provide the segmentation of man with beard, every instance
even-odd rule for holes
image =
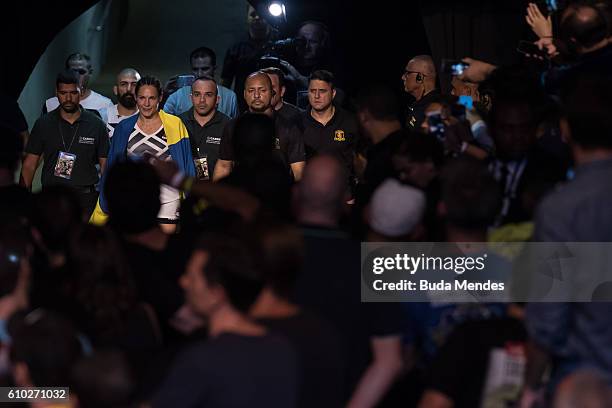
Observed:
[[[68,56],[65,62],[65,69],[71,69],[78,73],[79,79],[79,86],[81,90],[81,94],[80,103],[83,108],[96,111],[112,105],[112,101],[108,98],[88,88],[89,81],[93,73],[93,69],[90,57],[85,54],[76,52]],[[50,112],[58,107],[60,103],[57,97],[53,97],[46,100],[43,106],[43,114]]]
[[[211,76],[201,76],[195,80],[191,87],[191,101],[193,106],[188,111],[184,112],[179,116],[188,130],[192,154],[194,160],[198,178],[206,180],[211,179],[217,160],[221,138],[225,126],[230,118],[216,109],[219,99],[217,83]]]
[[[33,178],[41,157],[44,161],[42,171],[42,184],[43,190],[48,187],[59,185],[71,187],[78,195],[83,210],[88,214],[92,212],[97,200],[95,185],[98,181],[97,163],[104,172],[108,150],[108,133],[103,122],[95,114],[80,107],[81,90],[79,86],[79,77],[72,69],[58,74],[56,81],[56,94],[61,106],[36,121],[25,149],[26,155],[23,161],[21,176],[21,184],[31,190]]]
[[[135,92],[135,88],[136,84],[141,77],[139,73],[134,68],[124,68],[117,76],[117,84],[113,87],[113,91],[119,103],[99,110],[101,116],[107,127],[109,135],[112,139],[114,129],[119,122],[128,117],[135,115],[139,111],[136,105]]]
[[[250,113],[266,115],[274,119],[276,150],[280,152],[282,159],[291,169],[293,177],[296,181],[300,180],[305,163],[304,145],[301,132],[296,124],[275,113],[271,103],[274,93],[270,77],[264,72],[258,71],[249,75],[245,82],[244,89],[244,97]],[[235,158],[235,154],[232,141],[236,124],[236,118],[227,123],[222,136],[219,153],[219,158],[216,164],[214,181],[218,181],[231,173]]]

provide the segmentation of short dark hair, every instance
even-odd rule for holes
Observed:
[[[195,78],[194,82],[200,80],[207,81],[211,81],[217,84],[217,82],[213,76],[207,75],[202,75]]]
[[[574,40],[578,45],[587,48],[595,45],[605,39],[608,35],[609,29],[604,12],[591,1],[580,1],[567,7],[559,28],[560,36],[565,42]],[[593,13],[592,18],[585,19],[578,15],[590,12],[589,11]]]
[[[15,171],[20,161],[23,150],[23,143],[20,133],[9,127],[4,125],[0,125],[0,134],[2,138],[2,149],[0,149],[0,168]]]
[[[57,74],[56,80],[56,89],[58,88],[60,84],[73,84],[79,87],[79,77],[77,73],[73,70],[71,69],[67,69]]]
[[[205,47],[204,46],[196,49],[191,52],[189,61],[190,65],[194,59],[198,58],[202,58],[209,57],[213,66],[216,66],[216,54],[211,48]]]
[[[263,287],[263,281],[257,270],[252,250],[247,241],[234,235],[217,233],[219,234],[205,234],[196,245],[195,249],[205,251],[208,255],[208,261],[202,272],[209,284],[221,286],[225,290],[228,300],[233,307],[239,311],[246,314],[254,303]]]
[[[65,186],[56,185],[47,187],[41,192],[34,195],[31,219],[32,226],[39,232],[46,247],[53,252],[61,252],[67,248],[70,236],[81,223],[83,217],[81,205],[74,191]]]
[[[309,81],[316,80],[320,80],[330,84],[333,90],[334,86],[335,78],[332,72],[325,70],[316,70],[311,73],[311,74],[309,78]]]
[[[488,170],[485,164],[475,159],[467,158],[458,158],[448,163],[443,169],[441,175],[441,200],[446,206],[446,222],[461,229],[472,230],[478,230],[485,229],[493,223],[501,207],[501,191],[498,184]]]
[[[117,163],[110,168],[106,176],[104,187],[108,208],[110,225],[121,232],[134,233],[142,232],[157,225],[157,215],[161,206],[160,199],[160,181],[154,169],[149,164],[142,162],[126,161]]]
[[[399,118],[400,112],[400,105],[397,95],[387,86],[380,84],[373,84],[362,89],[359,93],[356,100],[357,107],[359,111],[367,111],[374,119],[384,121],[395,120]]]
[[[156,88],[158,92],[158,96],[161,100],[163,92],[162,91],[162,85],[160,81],[160,80],[153,76],[143,76],[137,83],[135,89],[135,94],[138,95],[139,90],[144,86],[152,86]]]
[[[78,398],[80,405],[91,408],[124,407],[130,407],[133,400],[136,387],[136,380],[132,369],[125,356],[117,351],[103,350],[105,351],[97,351],[92,355],[84,357],[77,361],[71,371],[72,377],[71,386]]]
[[[14,316],[9,324],[9,332],[12,338],[10,354],[12,363],[25,363],[28,369],[33,386],[66,386],[70,380],[70,369],[82,354],[82,349],[73,325],[66,319],[55,313],[41,309],[37,309],[25,315],[21,314]]]
[[[78,52],[70,54],[66,59],[65,62],[65,67],[66,69],[70,69],[70,62],[75,61],[79,61],[83,60],[87,62],[89,66],[90,64],[91,66],[91,59],[89,55],[82,53]]]
[[[281,69],[274,67],[269,67],[259,70],[269,75],[275,75],[278,77],[279,81],[279,86],[281,87],[285,86],[285,77],[284,73]]]
[[[214,83],[215,85],[215,91],[218,95],[217,82],[214,78],[214,77],[207,75],[202,75],[198,77],[197,77],[192,84],[191,88],[193,89],[193,84],[198,81],[210,81]]]

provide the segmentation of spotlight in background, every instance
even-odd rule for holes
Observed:
[[[268,22],[271,26],[277,30],[283,31],[286,27],[287,21],[287,1],[279,0],[248,0],[249,3],[256,9],[259,16]]]
[[[274,1],[270,3],[268,7],[268,11],[273,17],[277,18],[286,16],[285,7],[286,6],[282,3],[277,1]]]

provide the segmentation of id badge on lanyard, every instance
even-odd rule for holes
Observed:
[[[71,179],[72,174],[77,157],[77,155],[69,152],[71,149],[79,129],[80,123],[77,123],[75,131],[73,135],[70,143],[68,147],[66,145],[60,122],[58,122],[58,131],[61,138],[63,147],[65,151],[59,151],[57,161],[54,170],[54,176],[62,178],[69,180]]]
[[[198,180],[209,180],[210,178],[209,172],[208,159],[206,153],[200,153],[200,149],[197,147],[198,158],[194,159],[194,163],[196,171],[196,175]]]
[[[54,175],[66,179],[70,181],[74,167],[77,157],[76,155],[68,152],[60,151],[58,154],[58,158],[54,170]]]

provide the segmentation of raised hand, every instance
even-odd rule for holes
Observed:
[[[552,27],[552,23],[550,15],[545,18],[538,7],[535,3],[529,3],[527,9],[527,13],[525,18],[527,22],[533,31],[540,39],[545,38],[552,38],[553,34]]]

